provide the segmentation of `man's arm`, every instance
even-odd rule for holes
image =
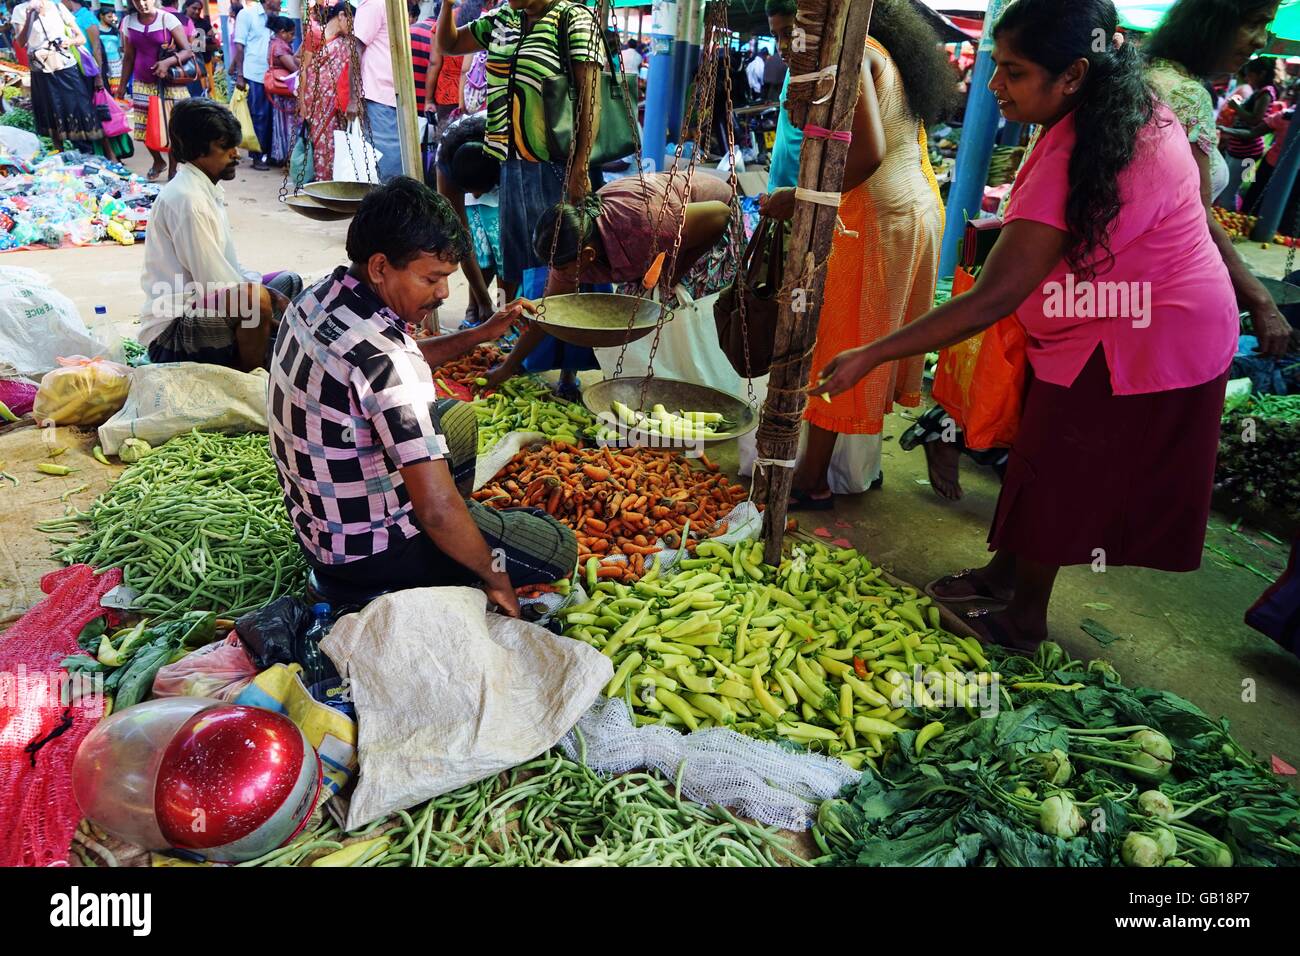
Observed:
[[[454,484],[446,460],[436,460],[403,467],[399,471],[411,500],[416,520],[438,549],[483,580],[488,597],[506,616],[519,617],[518,601],[502,560],[493,555]]]
[[[494,341],[506,333],[514,323],[524,323],[533,310],[533,302],[523,299],[517,299],[482,324],[469,329],[434,336],[421,340],[416,344],[432,370],[467,353],[481,344]]]
[[[424,88],[424,100],[426,112],[434,112],[436,104],[435,99],[435,92],[438,78],[444,62],[444,56],[437,48],[436,43],[431,43],[430,48],[429,64],[426,73]]]

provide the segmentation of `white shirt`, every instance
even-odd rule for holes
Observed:
[[[755,93],[761,93],[763,84],[766,61],[760,57],[755,57],[750,63],[746,69],[746,74],[750,88]]]
[[[141,283],[145,296],[138,339],[142,345],[149,345],[183,314],[186,302],[198,290],[205,295],[231,285],[251,281],[260,282],[260,274],[242,269],[238,260],[225,206],[224,191],[193,164],[180,163],[174,178],[161,189],[151,209]]]
[[[640,52],[634,49],[628,48],[624,48],[621,52],[622,67],[624,73],[630,73],[634,74],[638,73],[643,62],[643,58]]]
[[[267,14],[261,3],[254,0],[247,1],[236,18],[232,45],[242,45],[244,49],[241,69],[244,79],[250,82],[263,83],[268,67],[268,55],[271,32],[267,26]]]

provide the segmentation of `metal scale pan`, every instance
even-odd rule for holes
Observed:
[[[726,441],[745,435],[758,426],[758,416],[754,409],[744,400],[704,385],[653,376],[646,387],[645,402],[647,408],[640,408],[644,377],[623,377],[604,381],[584,387],[582,398],[587,408],[598,416],[610,414],[614,403],[619,402],[648,413],[655,404],[661,404],[671,411],[718,412],[731,424],[729,430],[698,439],[669,439],[647,431],[635,430],[633,426],[621,426],[630,431],[634,437],[662,441],[699,442],[710,444]]]
[[[543,311],[530,320],[541,329],[559,340],[576,346],[597,348],[618,347],[628,342],[635,341],[653,332],[658,322],[661,308],[659,303],[646,299],[610,293],[580,293],[545,297]]]

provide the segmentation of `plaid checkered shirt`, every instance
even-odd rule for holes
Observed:
[[[268,409],[270,442],[290,518],[306,551],[323,565],[338,565],[383,552],[401,541],[420,533],[399,468],[447,457],[448,445],[429,414],[436,396],[430,368],[396,314],[386,307],[372,290],[341,267],[300,295],[283,316],[271,361]]]

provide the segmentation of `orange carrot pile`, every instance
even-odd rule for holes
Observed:
[[[625,555],[627,563],[606,564],[600,571],[601,579],[637,581],[646,569],[646,559],[659,551],[658,538],[673,548],[681,546],[681,532],[689,520],[692,530],[715,535],[725,532],[725,525],[714,530],[714,525],[748,494],[744,487],[731,483],[702,455],[698,469],[678,453],[669,450],[592,448],[583,450],[566,443],[555,443],[519,453],[490,483],[473,495],[477,501],[498,508],[526,506],[541,508],[578,532],[579,556],[584,563],[589,556]]]
[[[435,380],[441,378],[447,381],[467,386],[474,386],[476,378],[485,377],[487,372],[504,360],[504,354],[497,346],[490,344],[482,344],[466,355],[442,365],[432,374]]]

